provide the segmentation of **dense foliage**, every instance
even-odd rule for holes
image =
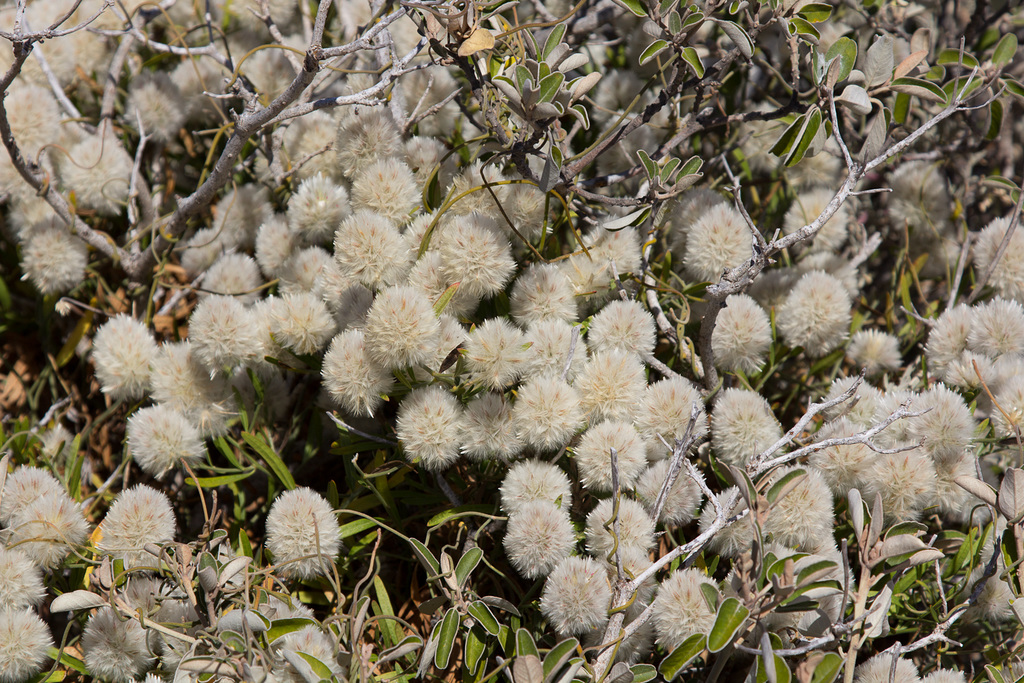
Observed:
[[[1024,248],[1021,190],[1024,11],[1008,0],[766,0],[582,0],[473,0],[3,0],[0,12],[0,262],[0,681],[508,681],[516,683],[691,681],[1013,681],[1024,675]]]

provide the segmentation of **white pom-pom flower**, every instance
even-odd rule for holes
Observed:
[[[150,365],[156,356],[158,348],[149,329],[141,322],[123,313],[110,319],[98,329],[94,338],[92,354],[97,376],[104,392],[116,399],[137,399],[145,397],[150,384]]]
[[[275,562],[286,574],[300,578],[308,578],[318,575],[328,575],[341,546],[340,529],[331,504],[322,496],[305,486],[285,492],[276,498],[267,518],[267,547],[273,555]]]

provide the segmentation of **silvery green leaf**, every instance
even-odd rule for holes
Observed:
[[[865,628],[865,635],[869,638],[876,638],[884,634],[882,633],[888,630],[887,616],[892,603],[892,583],[885,586],[876,596],[874,601],[871,607],[866,614],[864,622]]]
[[[850,84],[845,87],[842,93],[836,100],[836,102],[845,106],[860,115],[866,115],[870,113],[872,109],[871,101],[866,91],[861,86]]]
[[[1000,487],[997,501],[999,510],[1011,523],[1015,523],[1024,518],[1024,470],[1017,468],[1009,468],[1004,474]]]
[[[872,44],[867,51],[864,69],[867,87],[872,87],[887,82],[892,75],[894,64],[893,41],[889,35],[883,35]]]
[[[590,91],[602,77],[600,73],[593,72],[570,82],[570,91],[572,95],[572,102],[580,99]]]
[[[49,608],[51,612],[61,612],[96,608],[104,606],[107,604],[103,598],[93,592],[85,590],[75,590],[58,596],[53,600]]]
[[[558,71],[565,73],[583,66],[589,62],[589,58],[587,55],[580,53],[574,53],[563,60],[558,66]]]

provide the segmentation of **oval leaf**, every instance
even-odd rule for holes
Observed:
[[[997,66],[1002,66],[1009,63],[1013,59],[1016,54],[1018,45],[1018,40],[1015,34],[1011,33],[1006,33],[997,44],[992,57],[993,64]]]
[[[631,667],[631,671],[634,683],[646,683],[656,678],[658,674],[658,670],[653,665],[647,664],[637,664]]]
[[[932,82],[922,79],[907,77],[894,80],[890,87],[894,91],[918,97],[924,100],[946,104],[947,100],[945,94],[941,88]]]
[[[483,556],[483,551],[478,547],[474,547],[467,551],[460,559],[454,571],[457,580],[460,587],[464,586],[466,581],[473,570],[477,567]]]
[[[447,669],[458,631],[459,625],[459,614],[454,606],[447,611],[441,624],[440,625],[437,638],[438,640],[437,648],[434,655],[434,666],[441,670]]]
[[[753,43],[750,37],[744,29],[736,23],[725,20],[718,20],[718,24],[730,39],[737,47],[745,58],[749,59],[753,53]]]
[[[469,613],[490,635],[498,635],[500,628],[499,623],[485,604],[479,601],[475,601],[468,608]]]
[[[829,652],[819,661],[812,674],[811,683],[831,683],[835,680],[839,673],[844,661],[842,657],[834,652]]]
[[[826,62],[830,65],[828,69],[826,83],[829,88],[833,88],[835,84],[847,78],[853,69],[857,56],[857,46],[855,42],[844,36],[834,42],[826,53]]]
[[[641,66],[652,60],[656,56],[667,48],[669,44],[667,41],[660,39],[651,43],[643,52],[640,56],[638,61]]]
[[[867,87],[872,87],[886,82],[892,76],[894,65],[893,42],[891,37],[886,35],[881,37],[873,43],[866,53],[866,62],[864,66],[864,72]]]
[[[661,662],[658,671],[667,682],[672,680],[706,649],[706,634],[697,633],[690,636]]]
[[[695,74],[698,78],[702,78],[705,72],[705,68],[700,59],[696,50],[692,47],[687,46],[682,49],[682,58],[693,70]]]
[[[727,597],[719,606],[715,621],[708,636],[707,645],[709,651],[713,653],[719,652],[735,640],[736,636],[743,627],[750,612],[740,601],[733,597]]]
[[[76,590],[57,596],[52,602],[49,608],[51,612],[62,612],[86,609],[98,608],[106,605],[107,603],[102,597],[90,591],[84,590]]]
[[[548,652],[543,661],[543,670],[545,678],[549,677],[556,673],[560,670],[575,652],[579,644],[577,638],[571,638],[560,642]]]

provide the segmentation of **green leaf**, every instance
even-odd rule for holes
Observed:
[[[685,30],[692,26],[700,23],[705,20],[705,16],[702,12],[695,9],[697,5],[692,5],[689,9],[691,13],[682,21],[681,29]]]
[[[803,125],[806,114],[796,118],[786,129],[773,145],[770,149],[770,153],[778,157],[782,157],[789,152],[797,138],[797,136]]]
[[[289,618],[273,620],[270,627],[266,632],[267,642],[272,643],[283,636],[300,630],[309,626],[316,626],[317,622],[308,618],[295,617],[297,618]]]
[[[843,664],[843,658],[835,652],[829,652],[819,661],[812,674],[811,683],[831,683],[835,680],[839,673]]]
[[[322,680],[331,680],[332,676],[332,673],[329,667],[321,661],[312,655],[298,650],[297,654],[305,660],[310,666],[315,674]]]
[[[441,512],[431,518],[428,522],[428,527],[433,528],[458,517],[480,514],[490,515],[494,510],[494,505],[474,505],[464,505]]]
[[[395,613],[385,584],[378,574],[373,577],[373,585],[377,598],[378,614],[382,616],[394,617]],[[389,647],[398,644],[401,640],[403,634],[395,623],[389,619],[383,619],[381,622],[381,628],[385,635],[385,641]]]
[[[795,30],[797,34],[811,36],[815,45],[820,38],[820,33],[816,27],[806,20],[800,17],[791,17],[789,20],[790,24]]]
[[[896,123],[903,124],[906,120],[909,109],[910,96],[905,93],[898,93],[895,100],[894,106],[893,117]]]
[[[561,641],[548,652],[543,661],[543,672],[546,679],[559,671],[571,657],[575,653],[579,643],[576,638],[571,638],[566,640]]]
[[[565,79],[565,75],[561,71],[556,71],[541,79],[539,86],[539,102],[549,102],[553,100],[558,93]]]
[[[734,22],[726,20],[715,20],[729,38],[738,48],[743,56],[748,59],[752,57],[754,45],[748,33],[740,26]]]
[[[936,63],[941,65],[960,64],[961,55],[959,49],[948,48],[940,51],[936,59]],[[968,68],[973,68],[979,65],[979,61],[974,56],[964,51],[962,64]]]
[[[693,70],[695,75],[699,78],[703,78],[705,72],[705,68],[702,63],[696,50],[692,47],[687,46],[687,47],[682,48],[682,58]]]
[[[789,472],[771,486],[766,495],[769,503],[775,503],[776,500],[789,483],[799,477],[806,475],[806,471],[801,467]]]
[[[516,656],[533,655],[539,659],[540,655],[539,651],[530,633],[524,628],[519,628],[516,633]]]
[[[658,170],[656,164],[645,150],[639,148],[637,155],[643,165],[649,179],[652,179],[658,177]]]
[[[667,14],[667,23],[670,35],[677,36],[682,32],[682,22],[678,11],[673,10]]]
[[[1003,117],[1003,106],[1001,101],[997,99],[992,102],[989,107],[989,123],[988,130],[985,136],[986,139],[991,140],[995,139],[998,135],[1001,129]]]
[[[667,681],[672,680],[706,649],[707,635],[698,633],[690,636],[680,645],[671,652],[660,664],[658,670],[662,677]]]
[[[668,47],[669,43],[661,38],[651,43],[642,53],[639,58],[639,65],[643,66]]]
[[[805,117],[804,124],[799,133],[797,142],[785,160],[785,166],[790,167],[798,163],[803,159],[818,133],[822,119],[821,111],[815,106]]]
[[[479,628],[472,628],[466,635],[464,641],[464,650],[465,662],[468,670],[472,675],[477,672],[486,652],[486,647],[485,636]]]
[[[374,528],[379,524],[376,521],[371,519],[360,518],[344,524],[340,528],[340,537],[344,539],[363,532],[369,529]]]
[[[244,471],[234,474],[210,477],[198,477],[199,486],[203,488],[214,488],[246,479],[256,472],[254,468],[250,468]],[[191,486],[196,486],[195,480],[190,477],[185,477],[185,484]]]
[[[89,675],[88,669],[83,661],[71,655],[66,651],[59,652],[54,646],[48,649],[48,655],[50,659],[57,659],[59,654],[60,664],[65,666],[85,676]]]
[[[457,291],[460,283],[456,282],[446,288],[442,294],[434,304],[433,309],[435,317],[440,317],[442,313],[449,303]]]
[[[647,15],[647,11],[643,4],[638,0],[617,0],[619,3],[635,15],[639,17],[643,17]]]
[[[410,538],[410,543],[413,547],[415,553],[423,565],[435,575],[440,574],[440,565],[438,560],[426,546],[420,541],[414,538]]]
[[[434,656],[434,664],[438,669],[443,670],[447,668],[450,660],[450,658],[459,629],[459,616],[458,611],[455,607],[451,607],[447,611],[439,628],[438,635],[438,644]]]
[[[464,587],[469,576],[478,565],[482,558],[484,552],[478,547],[474,547],[463,554],[454,570],[456,578],[460,587]]]
[[[1006,77],[1002,77],[1000,80],[1010,94],[1017,96],[1019,98],[1024,98],[1024,85],[1014,79]]]
[[[264,460],[286,489],[291,490],[296,488],[296,484],[291,474],[281,459],[264,439],[263,435],[259,435],[249,432],[242,432],[243,440]]]
[[[1018,40],[1015,34],[1008,33],[1000,39],[995,48],[992,59],[993,64],[997,66],[1003,66],[1009,63],[1013,59],[1016,54],[1018,46]]]
[[[830,47],[826,53],[826,61],[829,65],[827,83],[828,87],[832,88],[837,83],[847,78],[855,65],[857,57],[857,44],[852,40],[844,36],[837,39]]]
[[[469,605],[468,609],[469,613],[486,632],[493,636],[497,636],[498,632],[501,628],[493,613],[490,613],[490,608],[478,600]]]
[[[653,665],[647,664],[636,664],[631,667],[630,670],[633,676],[633,683],[646,683],[656,678],[658,674],[658,670]]]
[[[565,23],[560,23],[553,26],[546,39],[544,47],[541,56],[542,61],[546,61],[548,57],[557,46],[561,43],[567,28]]]
[[[806,20],[813,23],[817,23],[825,21],[829,18],[832,12],[832,8],[829,4],[823,3],[809,3],[798,10],[798,15],[802,17]]]
[[[947,100],[946,95],[940,87],[933,83],[923,79],[908,77],[904,77],[893,81],[890,87],[894,91],[918,97],[925,100],[946,104]]]
[[[735,640],[736,636],[743,627],[750,612],[740,601],[733,597],[727,597],[719,606],[714,623],[708,636],[707,648],[712,653],[718,653]]]

